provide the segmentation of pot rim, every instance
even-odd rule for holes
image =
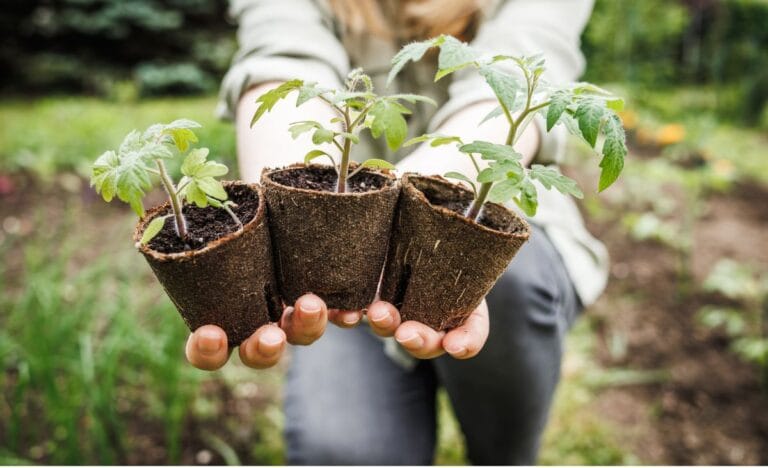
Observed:
[[[375,170],[363,169],[363,170],[383,177],[392,182],[382,187],[374,190],[363,192],[349,192],[341,193],[295,187],[282,184],[272,180],[269,176],[274,173],[291,170],[317,168],[327,169],[333,167],[328,165],[314,164],[295,163],[290,165],[278,168],[263,168],[261,178],[261,184],[265,187],[269,185],[293,192],[315,195],[323,195],[343,197],[353,197],[360,198],[377,195],[393,190],[399,190],[400,183],[394,174],[388,170]],[[358,165],[356,162],[350,162],[350,168],[354,168]]]
[[[182,261],[206,254],[226,243],[238,238],[255,229],[265,219],[265,200],[261,186],[255,183],[248,183],[238,180],[222,181],[223,187],[240,186],[247,186],[257,194],[259,201],[257,212],[251,220],[244,224],[243,228],[225,235],[209,242],[201,249],[180,252],[164,253],[151,249],[148,244],[140,244],[141,237],[148,223],[160,213],[168,209],[170,205],[169,201],[149,209],[144,216],[138,222],[134,231],[133,239],[140,252],[158,261]]]
[[[429,176],[411,172],[407,172],[402,175],[401,180],[403,190],[413,194],[422,202],[438,213],[468,225],[473,228],[492,235],[515,239],[528,240],[530,236],[530,225],[524,218],[514,211],[501,204],[495,203],[490,203],[511,213],[522,225],[522,230],[512,232],[502,231],[490,228],[444,207],[432,204],[423,192],[413,184],[412,179],[426,179],[430,180],[459,189],[461,191],[471,194],[470,190],[462,185],[448,180],[438,175],[433,175]]]

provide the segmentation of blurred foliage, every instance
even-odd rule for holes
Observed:
[[[583,37],[583,48],[588,60],[587,80],[598,82],[620,82],[644,86],[655,91],[657,87],[684,84],[704,84],[716,87],[715,106],[721,116],[751,125],[761,124],[768,110],[768,36],[768,3],[764,0],[642,0],[597,0],[593,15]]]
[[[0,171],[15,172],[25,170],[33,173],[44,180],[49,179],[59,171],[75,171],[84,177],[90,174],[90,163],[107,148],[113,147],[121,141],[123,135],[132,129],[143,128],[157,121],[169,121],[184,117],[192,117],[204,126],[198,133],[201,142],[211,149],[211,155],[230,166],[230,177],[236,177],[234,129],[231,124],[217,120],[213,114],[214,98],[171,98],[124,102],[72,97],[74,98],[51,98],[29,101],[20,100],[0,103]]]
[[[0,67],[10,72],[0,75],[0,88],[6,92],[81,92],[110,95],[114,82],[131,77],[142,92],[148,94],[168,93],[195,93],[214,90],[218,80],[228,65],[235,48],[234,26],[226,21],[227,0],[9,0],[3,3],[3,13],[0,17]]]

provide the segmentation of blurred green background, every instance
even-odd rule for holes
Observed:
[[[234,25],[227,20],[224,0],[9,0],[0,17],[0,273],[0,463],[228,463],[282,463],[281,369],[256,372],[234,363],[213,374],[196,371],[183,361],[184,325],[129,240],[135,218],[125,206],[106,205],[87,187],[88,163],[132,129],[185,116],[204,123],[200,141],[235,168],[234,130],[213,117],[216,89],[235,49]],[[580,206],[592,232],[606,242],[613,258],[610,288],[570,334],[560,388],[539,461],[546,464],[695,464],[768,463],[768,339],[768,159],[768,0],[598,0],[582,44],[589,63],[585,78],[629,97],[623,117],[632,151],[621,183],[599,197],[591,191]],[[445,395],[440,394],[438,463],[465,463],[462,437]],[[590,155],[575,141],[566,171],[587,187],[595,187],[596,174],[579,163]]]

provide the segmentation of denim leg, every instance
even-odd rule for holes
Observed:
[[[286,385],[285,411],[286,417],[287,460],[289,464],[419,465],[432,463],[435,443],[435,402],[436,380],[433,369],[424,361],[411,370],[407,370],[397,364],[384,354],[384,343],[372,334],[367,326],[363,325],[351,330],[343,330],[330,325],[323,337],[310,347],[293,347]]]
[[[559,380],[563,335],[581,306],[559,256],[543,231],[535,228],[530,240],[521,250],[487,297],[490,316],[490,336],[485,346],[476,358],[462,361],[443,356],[435,361],[438,378],[447,390],[466,438],[469,458],[475,464],[535,464],[541,435],[545,425],[554,392]]]

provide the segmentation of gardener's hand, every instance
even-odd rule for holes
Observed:
[[[320,338],[325,330],[328,319],[328,311],[324,302],[318,296],[307,294],[298,299],[293,307],[286,308],[279,324],[267,324],[257,330],[239,346],[240,359],[247,366],[258,369],[263,369],[276,365],[284,353],[287,343],[298,345],[308,345]],[[228,348],[226,333],[219,327],[214,325],[207,325],[199,328],[189,336],[186,346],[186,357],[193,366],[203,370],[215,370],[221,368],[227,361],[231,352]]]
[[[422,323],[414,321],[401,322],[399,311],[392,304],[382,301],[378,301],[371,305],[367,312],[368,317],[371,328],[377,335],[386,337],[394,336],[403,348],[416,358],[423,359],[429,359],[437,357],[447,352],[456,359],[468,359],[478,354],[486,342],[489,332],[489,315],[485,299],[476,310],[469,316],[463,325],[447,332],[439,332]]]

